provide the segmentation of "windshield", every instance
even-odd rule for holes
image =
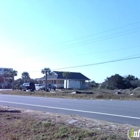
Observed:
[[[24,83],[23,86],[29,86],[29,83]]]

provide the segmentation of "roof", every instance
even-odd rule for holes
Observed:
[[[72,79],[81,80],[90,80],[90,79],[81,73],[77,72],[68,72],[70,73],[70,77],[68,77],[68,79]],[[58,74],[57,80],[58,79],[65,79],[65,77],[63,77],[63,75],[64,71],[53,71],[57,74]]]

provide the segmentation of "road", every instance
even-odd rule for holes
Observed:
[[[107,100],[89,100],[73,99],[53,98],[27,96],[13,95],[8,95],[0,94],[0,105],[10,106],[12,107],[29,109],[41,111],[51,112],[65,114],[72,115],[76,115],[91,118],[102,120],[124,124],[128,124],[136,126],[140,126],[140,101],[133,101]]]

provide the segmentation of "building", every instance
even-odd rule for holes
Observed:
[[[10,71],[14,69],[10,68],[0,68],[0,88],[11,88],[12,86],[12,81],[10,80],[13,78],[7,75],[5,75],[5,73]]]
[[[63,77],[63,73],[65,72],[61,71],[54,71],[52,75],[48,75],[47,79],[47,83],[50,84],[56,84],[57,88],[62,88],[77,89],[87,89],[89,86],[90,79],[86,77],[86,76],[79,72],[70,72],[70,76],[67,79],[67,81],[65,77]],[[41,78],[37,78],[36,80],[40,83],[46,82],[45,81],[45,76]]]

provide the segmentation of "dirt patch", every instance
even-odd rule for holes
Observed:
[[[34,111],[30,110],[18,109],[1,106],[0,109],[0,139],[3,140],[54,140],[58,139],[59,140],[91,140],[127,140],[127,131],[131,128],[138,128],[128,125],[122,125],[115,123],[113,123],[91,119],[84,118],[82,117],[57,114],[55,114],[47,112]]]

